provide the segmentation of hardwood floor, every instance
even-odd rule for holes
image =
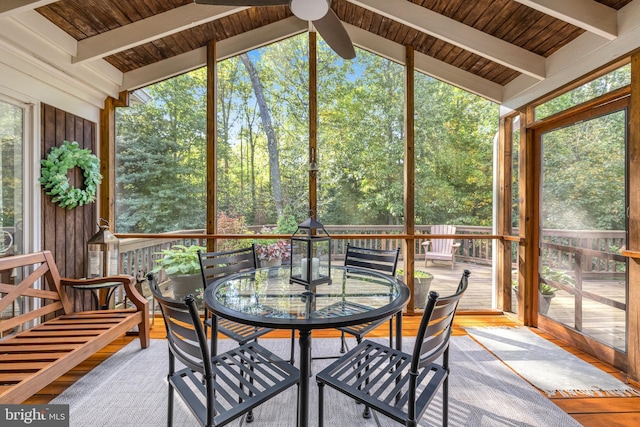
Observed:
[[[640,425],[640,397],[553,397],[551,400],[585,427],[612,427],[621,426],[635,427]],[[89,371],[135,338],[131,336],[125,336],[106,347],[70,372],[43,389],[24,403],[46,404]],[[515,326],[516,324],[505,315],[490,313],[461,313],[456,316],[454,335],[466,335],[464,327],[479,326]],[[544,333],[538,333],[542,337],[551,341],[573,354],[624,381],[626,376],[616,369],[595,359],[588,355]],[[405,316],[403,320],[403,335],[415,335],[420,321],[420,316]],[[166,336],[162,319],[156,318],[151,330],[151,339],[162,339]],[[290,332],[282,330],[273,332],[265,337],[280,338],[290,338]],[[336,330],[327,330],[313,335],[317,337],[338,337]],[[372,333],[381,337],[387,336],[388,332],[384,327]]]

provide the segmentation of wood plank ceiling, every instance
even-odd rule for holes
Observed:
[[[372,40],[386,39],[399,47],[410,45],[436,68],[461,70],[463,76],[480,79],[490,87],[504,87],[524,74],[539,81],[545,78],[545,60],[589,30],[612,41],[617,35],[616,12],[634,0],[447,0],[333,0],[330,5],[346,26],[353,39],[374,36]],[[243,7],[194,5],[192,0],[62,0],[56,1],[28,0],[36,12],[77,41],[77,49],[72,62],[79,63],[103,60],[125,75],[203,48],[210,40],[223,41],[241,37],[245,33],[252,34],[263,27],[297,19],[291,13],[288,6]],[[367,49],[376,51],[376,42],[368,43],[353,41]],[[304,24],[291,33],[304,31],[308,28]],[[484,96],[494,100],[498,97],[487,92]],[[434,71],[434,77],[448,79]],[[264,43],[274,41],[265,36]],[[166,74],[176,74],[175,69]]]

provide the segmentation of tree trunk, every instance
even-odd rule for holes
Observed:
[[[267,145],[269,157],[270,169],[270,178],[277,215],[280,217],[283,211],[281,190],[280,181],[279,156],[276,137],[272,122],[270,113],[264,95],[264,89],[257,72],[256,68],[247,54],[242,54],[240,57],[249,75],[259,108],[261,120],[267,137]]]

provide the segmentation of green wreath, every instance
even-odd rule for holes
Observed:
[[[99,173],[100,163],[98,158],[87,149],[80,148],[77,142],[70,142],[65,140],[60,147],[53,147],[46,159],[41,160],[41,177],[39,181],[45,190],[46,194],[53,196],[52,202],[64,208],[72,209],[95,201],[98,186],[103,176]],[[84,178],[84,189],[71,187],[67,175],[68,171],[76,167],[82,171]]]

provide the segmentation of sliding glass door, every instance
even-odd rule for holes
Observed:
[[[626,351],[627,264],[620,252],[626,247],[626,211],[627,201],[626,154],[627,118],[626,99],[622,99],[562,120],[539,133],[541,148],[540,241],[538,313],[622,352]]]

